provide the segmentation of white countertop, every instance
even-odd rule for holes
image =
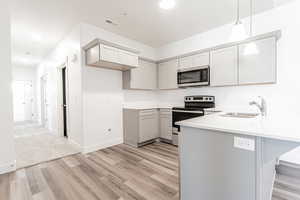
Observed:
[[[139,110],[152,109],[164,109],[162,108],[170,109],[174,107],[180,107],[184,105],[172,104],[124,104],[123,107],[125,109],[135,109]]]
[[[220,116],[225,113],[217,113],[215,114],[208,115],[201,117],[195,118],[179,122],[176,124],[183,126],[196,128],[208,130],[212,130],[237,134],[262,137],[287,141],[300,142],[300,117],[290,117],[286,116],[276,117],[263,117],[259,116],[254,118],[238,118],[226,117]]]

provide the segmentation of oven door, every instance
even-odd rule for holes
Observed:
[[[177,76],[178,80],[178,86],[181,87],[186,87],[201,86],[205,86],[209,85],[210,79],[210,71],[208,66],[204,66],[206,67],[200,67],[189,69],[178,70]]]
[[[173,145],[179,146],[178,145],[178,134],[180,134],[180,126],[175,124],[177,122],[193,118],[203,116],[204,114],[204,112],[202,111],[191,111],[179,110],[173,109],[172,116],[173,129],[172,132],[172,141]]]
[[[180,131],[180,126],[175,124],[177,122],[193,118],[203,116],[204,114],[204,112],[202,111],[193,111],[179,110],[173,109],[172,114],[173,131],[175,133],[179,133]]]

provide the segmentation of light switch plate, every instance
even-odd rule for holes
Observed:
[[[234,137],[234,147],[237,148],[246,150],[251,151],[255,151],[255,140],[253,139],[238,137]]]

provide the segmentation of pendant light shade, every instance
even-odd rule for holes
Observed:
[[[247,38],[248,37],[243,23],[240,21],[239,21],[233,26],[231,35],[230,40],[232,42],[243,40]]]
[[[176,3],[175,4],[175,0],[161,0],[159,4],[160,8],[167,10],[174,8]]]
[[[231,35],[230,40],[232,42],[239,41],[247,38],[248,36],[245,29],[244,25],[240,19],[240,4],[239,0],[237,0],[237,20],[234,26],[233,26]]]

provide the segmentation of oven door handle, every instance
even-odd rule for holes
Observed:
[[[191,111],[177,110],[172,110],[173,112],[186,113],[193,113],[204,114],[204,111]]]

